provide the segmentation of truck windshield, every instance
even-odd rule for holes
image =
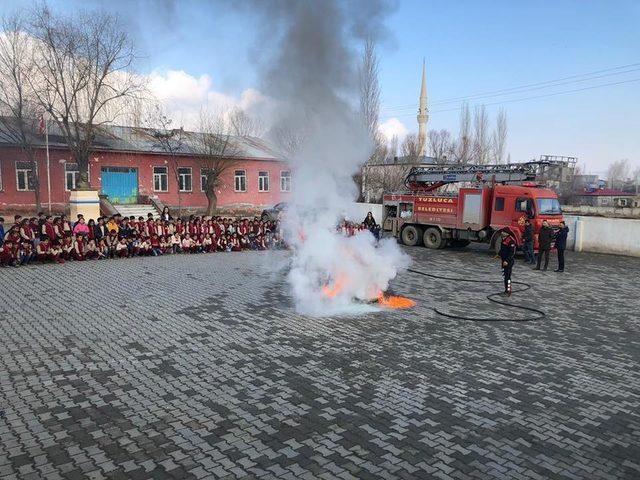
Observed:
[[[537,203],[538,215],[550,215],[561,214],[562,212],[559,202],[556,198],[538,198]]]

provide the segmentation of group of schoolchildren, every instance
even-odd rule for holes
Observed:
[[[26,218],[16,215],[12,226],[5,232],[4,219],[0,216],[0,266],[14,266],[27,265],[34,262],[47,263],[63,263],[69,260],[83,261],[95,259],[122,258],[183,253],[203,253],[254,250],[281,249],[286,248],[278,221],[261,221],[257,217],[240,219],[190,216],[187,220],[173,218],[166,207],[159,219],[149,213],[147,218],[123,217],[119,215],[98,218],[97,222],[91,218],[87,223],[82,215],[78,215],[77,221],[73,225],[65,215],[54,217],[40,213],[38,217]]]

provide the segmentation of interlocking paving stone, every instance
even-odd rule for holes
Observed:
[[[392,290],[418,300],[418,306],[408,311],[382,311],[360,316],[309,318],[295,314],[284,278],[288,259],[287,252],[192,255],[0,269],[0,478],[179,479],[211,478],[342,479],[413,479],[440,478],[579,479],[640,478],[640,332],[638,284],[640,259],[588,254],[568,254],[566,274],[534,272],[517,263],[513,279],[533,283],[533,289],[510,299],[547,311],[545,320],[526,323],[482,323],[457,321],[436,315],[434,307],[463,314],[518,319],[524,314],[488,303],[483,296],[501,287],[498,267],[486,252],[476,249],[430,251],[417,248],[405,250],[414,258],[413,268],[452,277],[486,278],[499,283],[486,285],[426,278],[407,271],[392,283]]]

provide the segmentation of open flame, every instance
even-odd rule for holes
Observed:
[[[377,298],[378,304],[383,307],[393,309],[405,309],[410,308],[416,305],[416,302],[406,297],[399,296],[395,295],[386,295],[381,291],[380,291]]]
[[[389,309],[407,309],[416,305],[416,302],[406,297],[395,295],[386,295],[383,291],[379,290],[376,296],[376,301],[379,306]],[[343,290],[348,281],[347,275],[342,274],[338,275],[333,283],[328,283],[322,286],[322,295],[328,299],[332,299],[339,295]]]

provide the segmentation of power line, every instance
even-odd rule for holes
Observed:
[[[620,75],[640,70],[636,68],[627,71],[610,73],[603,75],[592,77],[594,75],[607,72],[640,66],[640,63],[633,63],[570,76],[557,79],[523,85],[459,97],[454,97],[434,102],[430,105],[435,105],[444,104],[467,99],[474,99],[481,98],[486,96],[490,97],[504,95],[512,93],[525,93],[521,90],[530,88],[533,90],[543,88],[549,88],[566,84],[582,82],[614,75]],[[410,108],[416,108],[415,104],[403,105],[382,107],[382,110],[398,110]],[[584,78],[567,82],[565,80],[577,79],[581,77],[591,77],[593,78]]]
[[[557,83],[550,85],[534,87],[506,93],[497,93],[489,95],[480,95],[465,97],[462,100],[476,100],[484,98],[493,98],[508,95],[513,95],[543,89],[578,83],[595,80],[612,76],[613,75],[618,75],[636,72],[636,71],[640,71],[640,68],[636,68],[621,72],[611,73],[587,78],[583,79]],[[446,101],[433,102],[431,105],[442,105],[456,102],[460,100],[450,100]]]
[[[640,81],[640,77],[638,78],[603,84],[575,89],[558,92],[515,99],[482,104],[484,106],[491,106],[524,101],[555,96],[559,95],[572,93],[604,87],[613,86]],[[430,113],[441,113],[454,111],[458,111],[463,107],[456,107],[458,108],[430,111]],[[383,116],[395,116],[399,117],[414,116],[413,112],[408,114],[395,115],[391,114]]]

